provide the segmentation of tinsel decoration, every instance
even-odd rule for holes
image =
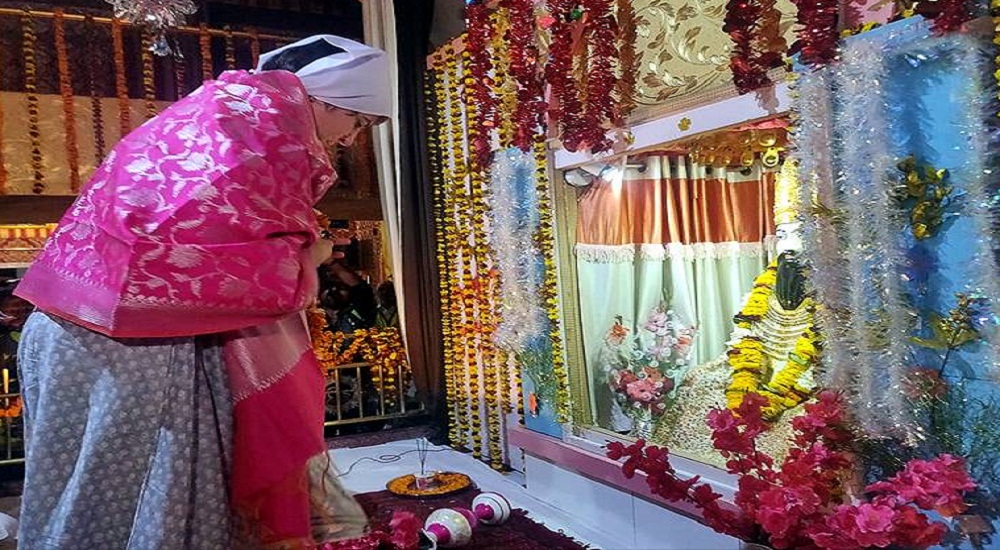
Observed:
[[[31,146],[31,168],[33,176],[33,193],[40,194],[45,191],[45,182],[41,149],[41,133],[39,125],[39,101],[37,89],[37,80],[36,51],[37,38],[35,28],[35,21],[30,9],[26,8],[21,19],[22,41],[22,52],[24,63],[24,73],[28,120],[29,137]]]
[[[745,94],[773,83],[768,74],[769,70],[783,65],[783,55],[787,47],[780,28],[781,13],[776,7],[776,0],[728,0],[723,31],[729,35],[734,45],[730,59],[730,66],[738,93]]]
[[[475,117],[471,117],[468,140],[471,150],[471,158],[474,170],[483,170],[489,163],[492,146],[490,133],[496,126],[497,105],[496,98],[492,92],[494,86],[492,54],[489,47],[493,30],[490,8],[486,2],[474,2],[466,6],[467,29],[465,37],[465,48],[462,54],[466,73],[463,82],[466,89],[467,107],[475,109]]]
[[[77,141],[74,98],[65,33],[65,11],[57,8],[53,12],[55,40],[60,89],[63,105],[64,141],[67,154],[68,169],[71,192],[76,193],[80,186],[79,161],[79,151]]]
[[[541,293],[543,270],[539,264],[540,253],[535,244],[535,235],[539,224],[535,177],[535,161],[533,152],[525,152],[512,148],[498,153],[492,166],[489,201],[490,213],[489,241],[497,259],[496,267],[501,275],[501,322],[494,337],[497,343],[514,355],[524,349],[533,337],[548,333],[546,313],[538,298]]]
[[[504,38],[509,51],[509,76],[515,90],[512,98],[515,102],[515,109],[510,117],[514,134],[511,143],[502,145],[512,145],[524,151],[530,151],[534,135],[542,130],[546,105],[544,97],[544,87],[541,70],[542,63],[536,39],[536,30],[534,4],[531,0],[506,0],[500,3],[507,9],[507,30]]]
[[[960,30],[969,21],[974,17],[973,3],[968,0],[924,0],[917,3],[914,9],[915,13],[931,21],[930,28],[933,33],[939,35]]]
[[[798,28],[796,41],[789,50],[789,55],[798,53],[803,64],[814,67],[824,66],[836,58],[839,35],[839,4],[837,0],[791,0],[798,10],[797,17]]]
[[[199,44],[202,67],[202,79],[204,82],[214,79],[214,74],[212,54],[212,37],[207,25],[203,23],[200,27],[199,38]]]
[[[994,50],[994,87],[995,99],[1000,100],[1000,0],[991,0],[990,7],[990,12],[994,28],[994,35],[993,40]],[[996,111],[996,117],[1000,118],[1000,111]],[[996,101],[994,105],[996,108]]]
[[[156,96],[153,51],[152,52],[153,37],[149,30],[143,29],[141,33],[141,54],[143,94],[145,103],[146,115],[147,120],[155,117],[157,113],[156,101]]]
[[[90,96],[90,102],[92,114],[91,123],[94,136],[94,157],[95,165],[99,165],[103,159],[106,148],[104,130],[103,103],[97,85],[98,80],[96,63],[97,57],[93,55],[87,57],[88,81]],[[85,15],[85,26],[90,37],[98,34],[100,28],[94,21],[92,15]]]
[[[112,34],[114,54],[116,94],[119,108],[118,112],[120,136],[125,137],[131,130],[131,112],[128,87],[126,79],[126,72],[123,35],[123,23],[115,17],[112,21]]]
[[[225,62],[227,70],[236,70],[235,42],[234,35],[232,29],[229,25],[224,25],[224,32],[225,54]]]
[[[854,408],[860,423],[870,433],[884,435],[905,435],[911,427],[903,398],[902,379],[912,359],[909,347],[909,337],[914,327],[915,318],[904,294],[902,274],[907,263],[900,229],[907,226],[901,209],[884,189],[893,174],[896,162],[889,148],[893,140],[889,134],[888,101],[883,86],[887,79],[883,47],[868,40],[853,40],[845,48],[845,59],[851,60],[837,68],[835,86],[842,100],[836,112],[835,126],[842,133],[838,190],[848,218],[845,250],[849,272],[844,282],[851,286],[850,318],[840,320],[848,325],[848,343],[856,364]]]
[[[1000,189],[997,184],[996,173],[991,164],[995,157],[997,130],[989,123],[983,124],[993,114],[988,111],[996,105],[993,97],[983,95],[981,85],[975,81],[966,86],[962,100],[967,107],[961,110],[959,128],[964,137],[966,164],[956,171],[956,182],[961,182],[966,194],[966,200],[963,204],[962,215],[972,222],[975,252],[968,271],[973,275],[967,285],[971,297],[982,301],[988,327],[981,331],[985,344],[985,364],[987,379],[1000,384],[1000,275]],[[954,34],[952,50],[958,58],[954,65],[965,68],[978,67],[985,63],[994,52],[984,53],[976,38]]]
[[[574,27],[579,24],[572,14],[578,9],[576,0],[549,0],[547,4],[553,20],[550,30],[551,42],[549,49],[549,60],[545,67],[545,79],[551,88],[552,99],[549,108],[549,120],[557,127],[563,146],[571,152],[586,148],[585,138],[581,115],[584,109],[574,72]]]
[[[614,70],[617,54],[617,26],[612,9],[612,0],[586,0],[586,8],[588,13],[586,34],[589,38],[590,46],[590,56],[587,72],[583,120],[586,126],[585,141],[592,151],[603,151],[611,149],[613,142],[607,135],[608,128],[604,124],[619,118],[614,99],[613,93],[617,86],[618,78]]]

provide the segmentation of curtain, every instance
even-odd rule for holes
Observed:
[[[398,183],[398,202],[401,262],[396,288],[398,294],[406,296],[405,306],[401,303],[399,309],[401,315],[405,314],[407,346],[416,383],[424,402],[433,414],[442,417],[444,412],[439,283],[437,269],[433,206],[433,189],[429,170],[423,82],[429,49],[429,41],[433,12],[433,0],[397,0],[392,2],[399,84],[398,151],[399,162]]]
[[[597,180],[580,198],[575,251],[581,300],[581,317],[587,366],[591,379],[591,405],[599,425],[614,428],[622,427],[612,416],[612,400],[600,358],[606,333],[619,316],[634,335],[651,311],[661,304],[672,310],[684,324],[697,326],[690,365],[698,365],[722,354],[732,329],[732,316],[739,310],[755,276],[765,268],[773,243],[774,173],[755,166],[745,173],[737,170],[699,166],[683,156],[649,155],[643,159],[645,171],[627,170],[621,182]]]

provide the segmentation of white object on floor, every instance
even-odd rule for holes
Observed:
[[[589,526],[581,520],[534,497],[511,476],[499,473],[467,454],[460,453],[449,448],[432,445],[426,459],[426,471],[449,471],[460,472],[470,476],[480,490],[498,492],[507,498],[513,507],[525,510],[530,518],[553,531],[565,533],[583,544],[606,549],[620,547],[620,542],[615,542],[615,533],[600,532]],[[415,439],[365,447],[330,450],[333,462],[340,472],[345,472],[353,465],[353,470],[339,479],[346,489],[354,493],[365,493],[385,490],[387,482],[399,476],[419,473],[420,466]],[[407,453],[397,461],[384,464],[362,459],[375,459]]]
[[[18,523],[17,519],[9,515],[0,512],[0,541],[4,541],[10,539],[16,539]]]

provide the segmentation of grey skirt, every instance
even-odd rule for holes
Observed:
[[[18,538],[21,549],[127,549],[131,550],[222,549],[232,548],[232,525],[226,478],[231,456],[232,409],[220,351],[211,338],[140,339],[116,340],[44,313],[34,312],[24,327],[18,358],[26,424],[26,475]]]

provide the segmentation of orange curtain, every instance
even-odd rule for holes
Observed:
[[[766,236],[774,234],[773,210],[775,173],[756,166],[746,174],[734,169],[704,167],[690,163],[684,156],[649,155],[639,160],[647,166],[643,173],[633,169],[627,170],[623,182],[596,181],[580,199],[576,244],[597,245],[722,243],[727,242],[761,243]]]

